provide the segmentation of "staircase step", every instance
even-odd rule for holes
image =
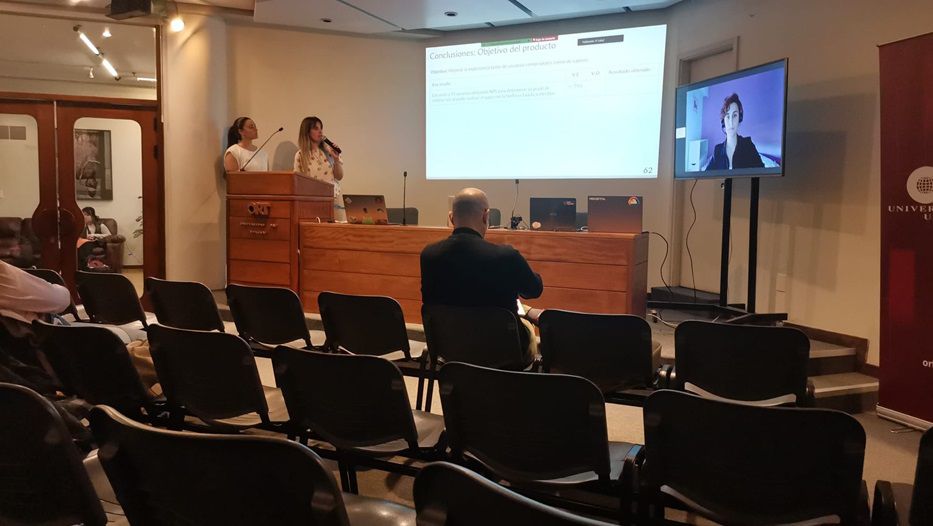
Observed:
[[[844,373],[819,375],[809,378],[815,387],[815,406],[822,408],[835,409],[851,413],[858,413],[873,410],[878,400],[879,381],[875,378],[858,372],[848,372]]]

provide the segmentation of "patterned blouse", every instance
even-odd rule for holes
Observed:
[[[319,148],[312,148],[310,154],[307,164],[303,162],[301,150],[296,152],[294,162],[294,171],[309,177],[334,184],[334,220],[338,222],[346,222],[347,220],[340,182],[335,180],[333,172],[333,159]]]

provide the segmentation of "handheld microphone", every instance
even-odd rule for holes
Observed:
[[[278,133],[283,131],[285,127],[281,127],[269,136],[240,169],[240,171],[244,171],[246,167],[255,157],[269,141],[270,139]]]
[[[325,136],[322,141],[326,144],[338,154],[342,154],[342,150],[328,138]]]

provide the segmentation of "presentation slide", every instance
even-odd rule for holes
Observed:
[[[658,170],[663,74],[666,40],[666,25],[560,35],[542,35],[519,39],[426,48],[426,171],[428,179],[507,179],[656,178]]]

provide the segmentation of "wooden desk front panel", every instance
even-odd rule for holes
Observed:
[[[298,254],[299,221],[318,220],[328,221],[333,216],[333,199],[328,197],[285,196],[269,195],[232,195],[228,197],[227,262],[227,282],[234,283],[290,287],[297,292],[299,279]],[[247,207],[254,203],[264,203],[269,205],[268,216],[251,215]]]
[[[426,245],[446,238],[452,231],[446,228],[324,224],[302,222],[300,228],[301,260],[300,293],[305,310],[318,313],[317,296],[323,291],[368,295],[386,295],[394,298],[401,304],[407,321],[420,322],[421,295],[420,290],[420,253]],[[542,296],[526,303],[539,308],[558,308],[588,312],[629,313],[644,316],[647,281],[647,236],[642,234],[575,233],[490,230],[486,238],[493,242],[511,244],[525,256],[534,271],[541,274],[545,287]]]

